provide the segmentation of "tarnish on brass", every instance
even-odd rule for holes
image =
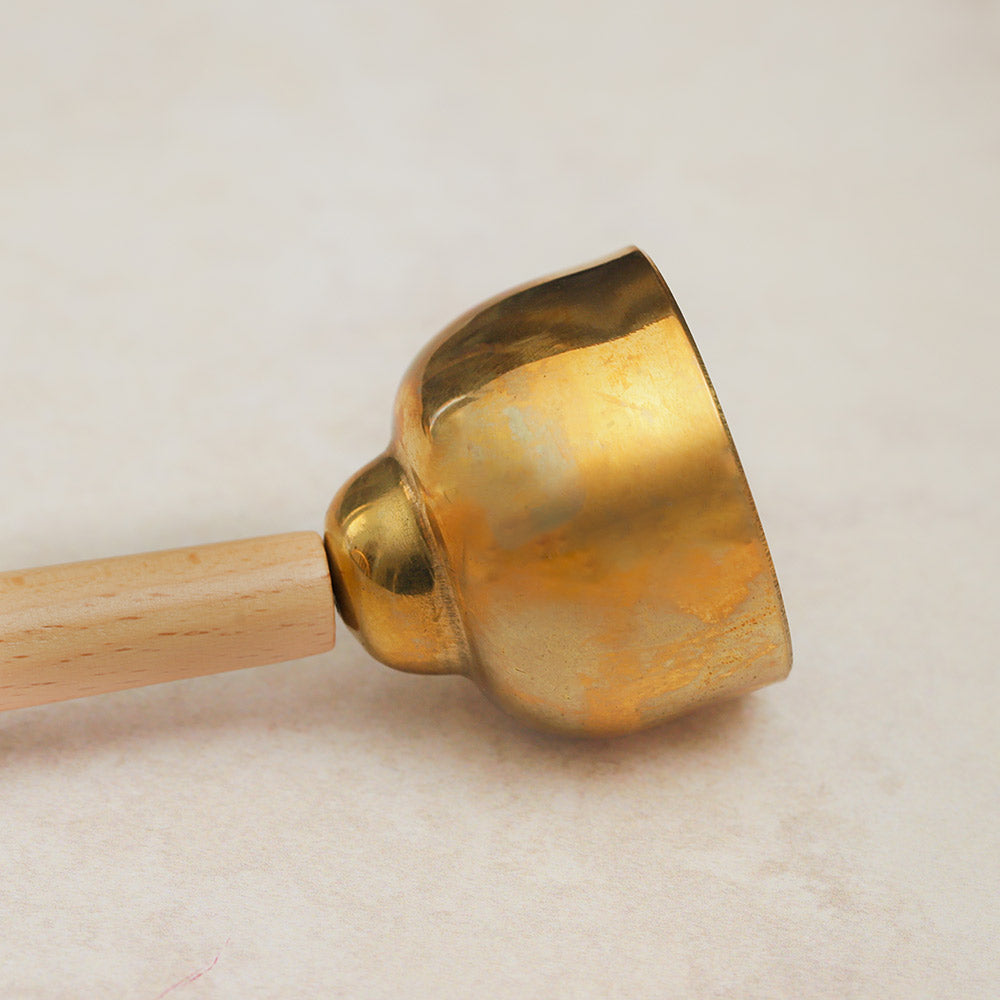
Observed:
[[[740,694],[784,678],[792,665],[789,633],[772,563],[745,478],[711,385],[674,299],[651,261],[632,248],[604,261],[514,290],[464,315],[427,347],[407,372],[397,398],[393,439],[386,453],[357,475],[334,500],[327,517],[326,536],[341,614],[372,654],[391,666],[419,673],[466,673],[506,710],[537,727],[580,735],[614,735],[641,729],[714,700]]]

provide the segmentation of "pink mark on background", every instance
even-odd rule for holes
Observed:
[[[221,949],[207,966],[186,976],[166,989],[155,997],[154,1000],[160,1000],[172,992],[179,987],[193,982],[200,978],[209,972],[215,967],[219,960],[221,955]],[[223,947],[229,944],[228,938]]]

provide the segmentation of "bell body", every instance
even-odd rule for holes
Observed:
[[[398,395],[392,444],[335,497],[328,514],[326,539],[341,616],[376,657],[401,670],[466,673],[506,710],[541,728],[584,735],[611,735],[640,729],[715,699],[751,690],[786,677],[791,663],[790,640],[774,570],[745,478],[712,388],[674,299],[651,261],[635,249],[605,261],[516,290],[467,313],[432,342],[410,367]]]

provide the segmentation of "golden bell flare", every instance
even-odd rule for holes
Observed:
[[[390,666],[417,673],[465,673],[508,712],[540,728],[591,737],[633,732],[717,699],[737,695],[786,677],[791,665],[790,637],[775,573],[745,477],[707,374],[674,299],[652,262],[632,248],[610,259],[516,289],[469,312],[446,329],[414,362],[400,387],[390,448],[346,485],[328,509],[325,538],[340,615],[372,654]]]

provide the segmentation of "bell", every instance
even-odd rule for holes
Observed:
[[[652,262],[632,248],[606,260],[516,289],[463,315],[424,350],[402,380],[389,448],[345,485],[328,509],[324,543],[307,533],[0,575],[0,706],[6,708],[307,655],[333,646],[333,593],[342,619],[374,657],[402,671],[468,675],[502,708],[535,727],[570,734],[604,737],[639,730],[720,698],[735,696],[786,677],[791,665],[790,639],[776,577],[746,480],[712,387],[675,301]]]

